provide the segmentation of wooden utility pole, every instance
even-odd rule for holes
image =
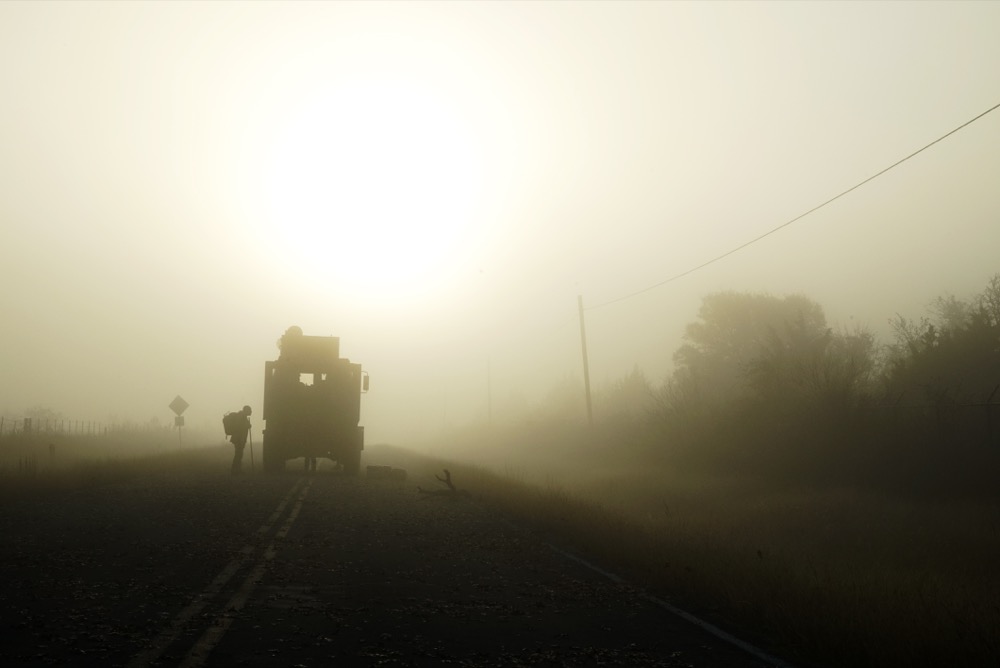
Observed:
[[[584,313],[582,295],[578,295],[578,304],[581,334],[584,381],[588,421],[588,425],[593,426],[593,421],[591,393],[589,375],[589,365],[587,349]]]

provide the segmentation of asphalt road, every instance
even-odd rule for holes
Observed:
[[[6,504],[0,508],[0,565],[4,574],[0,597],[0,661],[3,665],[238,666],[504,666],[706,666],[730,668],[768,665],[555,549],[541,538],[472,498],[419,495],[414,484],[348,478],[335,474],[230,477],[216,471],[182,476],[165,474]]]

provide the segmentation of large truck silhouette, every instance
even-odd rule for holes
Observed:
[[[337,463],[347,475],[355,475],[359,472],[364,440],[364,426],[359,426],[361,393],[368,391],[368,376],[359,365],[339,356],[339,338],[331,336],[306,336],[298,326],[288,328],[278,343],[280,353],[277,360],[265,362],[263,419],[266,423],[263,433],[263,460],[265,472],[282,471],[289,459],[304,458],[306,469],[317,458],[327,458]]]

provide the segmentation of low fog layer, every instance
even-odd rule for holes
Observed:
[[[803,295],[819,304],[833,329],[863,327],[888,340],[895,314],[918,319],[941,294],[972,298],[1000,269],[1000,111],[986,116],[888,173],[771,236],[684,278],[611,304],[741,245],[829,199],[1000,102],[994,63],[1000,62],[1000,6],[991,3],[781,4],[568,3],[454,4],[95,4],[0,4],[0,51],[5,108],[0,124],[0,217],[3,223],[1,413],[11,419],[40,408],[72,420],[170,423],[169,403],[178,393],[189,402],[188,425],[219,430],[222,412],[261,402],[264,361],[277,357],[276,339],[292,324],[309,334],[340,335],[342,354],[364,365],[372,380],[361,410],[369,441],[412,442],[468,422],[507,419],[560,384],[582,379],[577,296],[584,299],[592,383],[609,385],[637,368],[656,384],[666,377],[705,296],[725,291]]]

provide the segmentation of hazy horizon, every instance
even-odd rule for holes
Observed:
[[[729,251],[836,195],[1000,102],[994,66],[1000,59],[1000,5],[993,3],[6,3],[0,4],[0,80],[6,103],[0,118],[0,203],[6,254],[2,267],[3,416],[41,406],[79,420],[172,418],[168,404],[178,393],[189,402],[188,425],[211,427],[226,410],[261,404],[264,361],[277,356],[276,339],[292,324],[311,334],[340,336],[342,353],[371,373],[371,391],[361,403],[368,441],[401,443],[486,415],[488,393],[496,405],[514,392],[535,400],[563,377],[581,374],[577,294],[591,307],[636,292]],[[723,290],[805,295],[822,305],[831,327],[867,326],[884,339],[891,316],[920,317],[934,296],[973,296],[1000,270],[1000,110],[808,217],[698,272],[586,314],[591,381],[614,381],[638,365],[654,383],[663,379],[703,296]]]

